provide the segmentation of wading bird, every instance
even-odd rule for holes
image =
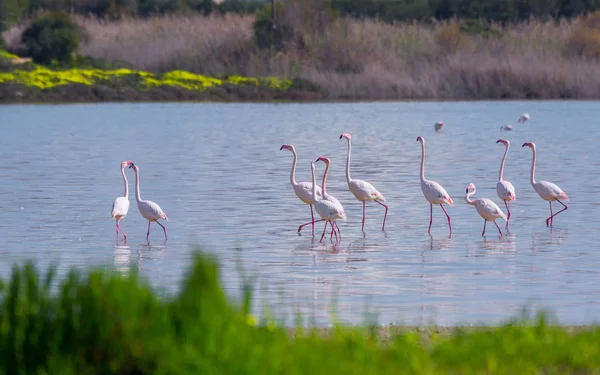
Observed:
[[[331,233],[330,238],[335,234],[337,242],[338,240],[339,227],[335,221],[338,219],[346,220],[346,216],[342,206],[337,200],[328,199],[323,199],[316,194],[315,162],[311,162],[312,178],[312,192],[315,208],[321,218],[326,221],[323,233],[320,240],[321,243],[327,230],[327,224],[331,224]],[[336,227],[338,228],[336,232]]]
[[[471,200],[471,196],[475,194],[476,190],[475,185],[471,183],[467,186],[466,191],[465,201],[470,205],[474,205],[478,213],[484,220],[484,225],[482,235],[482,237],[485,233],[486,225],[487,221],[492,221],[496,226],[499,232],[500,236],[502,236],[502,233],[498,225],[495,220],[499,218],[507,219],[507,217],[495,203],[489,199],[485,198],[480,198]],[[473,190],[470,192],[471,188]]]
[[[435,132],[439,132],[442,128],[444,126],[444,122],[443,121],[439,121],[434,124],[434,126]]]
[[[124,195],[115,199],[112,206],[111,211],[111,217],[116,220],[116,230],[117,242],[119,235],[119,230],[121,231],[124,237],[125,241],[127,237],[126,234],[120,226],[120,221],[127,215],[130,204],[128,197],[128,182],[125,173],[125,168],[129,165],[133,163],[129,160],[121,163],[121,173],[123,178],[124,186]]]
[[[442,204],[448,204],[453,207],[453,202],[451,198],[442,186],[437,182],[425,179],[424,174],[425,146],[425,142],[422,136],[417,137],[417,141],[421,142],[422,150],[422,155],[420,173],[421,189],[426,199],[430,204],[430,219],[428,233],[430,233],[432,222],[432,206],[435,204],[441,207],[447,217],[449,226],[450,237],[452,233],[451,220]]]
[[[311,222],[306,223],[299,226],[298,231],[299,233],[305,225],[312,224],[312,234],[314,237],[314,225],[315,221],[314,218],[313,207],[314,201],[312,197],[312,187],[311,183],[307,182],[297,182],[295,176],[296,167],[297,161],[297,154],[294,146],[285,144],[280,147],[280,150],[286,149],[292,152],[293,156],[293,162],[291,171],[290,176],[290,182],[293,188],[295,193],[300,200],[304,203],[310,205],[311,215]],[[317,186],[317,196],[322,197],[322,191],[321,187]],[[321,219],[316,222],[322,221]]]
[[[136,176],[136,198],[138,209],[141,215],[149,221],[148,225],[148,229],[147,233],[146,240],[148,240],[150,232],[150,226],[151,222],[156,222],[163,229],[165,237],[165,242],[167,239],[167,233],[166,228],[157,220],[163,219],[168,221],[168,218],[159,205],[152,201],[148,200],[142,200],[140,196],[139,169],[139,167],[132,162],[129,167],[130,169],[133,168]]]
[[[501,163],[499,174],[499,180],[496,187],[496,190],[499,197],[504,202],[507,209],[508,214],[506,220],[506,224],[505,229],[508,229],[508,224],[511,215],[509,206],[510,202],[516,200],[516,196],[514,186],[510,182],[503,179],[503,173],[508,151],[510,147],[510,142],[504,139],[500,139],[495,143],[503,143],[506,147]]]
[[[530,119],[530,118],[529,114],[525,113],[524,112],[518,120],[519,123],[524,123]]]
[[[350,175],[351,142],[351,135],[346,133],[341,134],[339,139],[345,138],[348,142],[348,147],[346,167],[346,178],[349,189],[358,201],[362,201],[363,206],[362,230],[364,233],[364,225],[366,217],[366,201],[374,201],[386,208],[385,211],[382,227],[383,231],[385,227],[385,223],[388,211],[388,206],[380,202],[385,200],[384,196],[372,185],[364,180],[352,179]]]
[[[507,125],[505,125],[501,126],[500,130],[511,131],[513,130],[513,126],[509,124]]]
[[[550,208],[550,216],[546,220],[546,225],[552,226],[553,218],[561,212],[566,210],[568,207],[559,199],[567,200],[569,199],[566,193],[555,184],[547,181],[535,181],[536,153],[536,145],[532,142],[525,142],[521,147],[528,147],[532,149],[533,155],[530,178],[531,185],[541,198],[549,202]],[[558,201],[564,208],[554,214],[552,212],[552,201]]]

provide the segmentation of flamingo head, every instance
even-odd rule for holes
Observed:
[[[295,150],[293,145],[289,145],[285,144],[280,147],[280,150],[287,149],[293,152]]]
[[[416,140],[416,141],[420,141],[418,142],[424,143],[424,138],[420,136],[418,136]]]
[[[522,147],[526,147],[526,146],[531,148],[533,149],[535,148],[535,144],[532,142],[527,142],[523,143]]]
[[[121,162],[121,168],[123,169],[127,167],[128,166],[133,164],[133,162],[129,160],[128,160]]]
[[[326,157],[319,157],[316,161],[316,162],[321,161],[322,161],[327,165],[331,164],[330,163],[330,159]]]
[[[469,193],[470,189],[471,190],[475,191],[476,189],[475,185],[472,183],[471,183],[467,186],[466,191],[466,193]]]
[[[510,142],[508,140],[502,139],[498,139],[496,143],[501,143],[505,145],[510,145]]]
[[[133,162],[130,162],[129,169],[132,169],[133,168],[135,172],[136,170],[136,173],[139,169],[138,165],[137,167]]]
[[[347,133],[343,133],[341,134],[339,139],[342,139],[343,138],[348,140],[349,142],[351,139],[351,135]]]

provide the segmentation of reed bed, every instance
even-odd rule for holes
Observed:
[[[261,50],[254,40],[253,28],[254,16],[225,14],[210,17],[194,16],[168,16],[143,20],[134,18],[111,22],[78,18],[78,22],[88,31],[91,40],[80,48],[82,54],[113,61],[125,62],[135,69],[158,72],[180,69],[207,75],[274,76],[307,79],[319,86],[326,99],[449,99],[600,98],[600,23],[598,16],[558,22],[533,20],[504,28],[494,24],[484,32],[468,32],[455,20],[430,24],[418,23],[386,23],[371,19],[359,20],[343,17],[323,17],[321,13],[305,13],[296,9],[280,15],[282,21],[292,25],[295,32],[293,40],[287,42],[281,51]],[[14,42],[15,29],[4,33],[8,43]]]

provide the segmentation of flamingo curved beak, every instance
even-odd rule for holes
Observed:
[[[129,167],[129,169],[130,169],[135,166],[133,162],[132,161]]]

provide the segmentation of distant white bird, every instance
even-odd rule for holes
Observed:
[[[426,199],[430,204],[430,220],[428,232],[430,234],[432,222],[432,208],[433,204],[440,205],[447,217],[451,237],[452,231],[450,218],[443,206],[443,204],[448,204],[453,207],[453,202],[450,196],[440,184],[434,181],[426,180],[424,176],[425,144],[424,137],[417,137],[417,141],[421,142],[422,150],[422,157],[420,171],[421,189]]]
[[[119,235],[119,229],[123,234],[125,241],[127,237],[126,234],[120,226],[120,221],[127,215],[130,204],[128,197],[128,182],[125,173],[125,168],[129,165],[133,163],[129,160],[121,163],[121,173],[123,178],[124,184],[124,196],[118,197],[114,200],[111,210],[111,217],[116,220],[116,230],[117,242]]]
[[[140,196],[139,169],[139,167],[133,163],[129,167],[130,169],[133,168],[136,176],[136,198],[138,209],[142,216],[149,221],[148,225],[148,229],[147,233],[146,240],[148,240],[150,232],[150,226],[151,222],[156,222],[163,229],[165,237],[165,242],[167,239],[167,233],[166,228],[157,220],[164,219],[168,221],[168,218],[159,205],[152,201],[148,200],[142,200]]]
[[[560,201],[560,199],[568,200],[569,199],[566,193],[556,185],[553,183],[545,181],[535,181],[536,153],[536,145],[532,142],[525,142],[522,147],[526,146],[532,149],[533,153],[532,166],[531,168],[530,181],[534,189],[542,199],[549,201],[551,215],[546,220],[546,225],[552,226],[553,217],[564,211],[568,208],[565,204]],[[552,212],[552,201],[558,201],[564,208],[554,214]]]
[[[503,143],[506,147],[504,155],[502,159],[499,174],[499,180],[496,187],[497,193],[500,199],[504,201],[508,214],[507,216],[505,229],[507,229],[511,214],[510,212],[509,203],[516,200],[516,196],[514,186],[510,182],[503,179],[503,173],[506,159],[508,151],[510,146],[510,142],[504,139],[500,139],[495,143]]]
[[[346,133],[340,134],[340,139],[345,138],[348,142],[348,146],[346,168],[346,178],[349,190],[350,190],[357,200],[362,201],[363,206],[362,230],[364,233],[364,225],[366,217],[366,201],[373,201],[385,207],[385,212],[382,227],[382,231],[385,227],[385,223],[388,211],[388,206],[379,201],[385,201],[384,197],[373,185],[366,181],[358,179],[351,179],[350,172],[351,142],[351,135]]]
[[[312,186],[310,182],[297,182],[295,176],[296,167],[297,161],[297,154],[294,146],[285,144],[280,147],[280,150],[287,149],[293,153],[293,162],[291,171],[290,176],[290,182],[293,188],[295,193],[300,200],[304,203],[309,205],[311,212],[311,222],[306,223],[299,226],[298,231],[299,233],[304,226],[311,224],[312,226],[312,234],[314,237],[314,225],[315,221],[314,218],[313,207],[314,201],[312,197]],[[317,186],[317,196],[322,197],[322,191],[321,187]],[[323,221],[324,220],[319,220],[315,222]]]
[[[443,121],[439,121],[435,123],[434,126],[435,131],[438,132],[441,130],[444,125],[444,122]]]
[[[502,233],[498,225],[495,220],[499,218],[507,219],[505,214],[501,210],[494,202],[489,199],[485,198],[479,198],[472,201],[470,197],[475,194],[476,190],[475,185],[471,183],[467,186],[465,200],[469,205],[474,205],[478,213],[484,220],[484,225],[482,235],[482,237],[485,233],[486,225],[487,221],[492,221],[496,226],[499,232],[500,236],[502,236]],[[472,189],[470,193],[469,191]]]
[[[337,219],[346,220],[347,218],[342,205],[335,199],[331,199],[332,197],[325,199],[319,197],[316,193],[316,187],[315,166],[314,162],[311,162],[312,178],[312,192],[315,208],[320,217],[326,221],[323,233],[320,240],[322,241],[327,229],[327,224],[330,224],[332,230],[331,235],[335,234],[337,242],[338,237],[337,233],[339,233],[339,226],[335,223]],[[336,225],[338,229],[335,229]]]
[[[530,118],[529,114],[525,113],[524,112],[518,120],[519,123],[524,123],[530,119]]]
[[[501,125],[500,130],[511,131],[513,130],[513,126],[509,124],[507,125],[502,126]]]

